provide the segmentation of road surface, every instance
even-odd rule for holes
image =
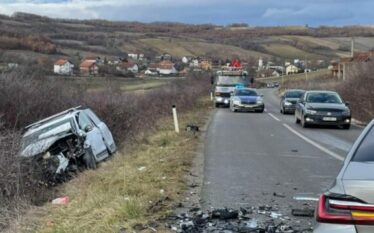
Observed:
[[[317,196],[329,187],[339,171],[343,160],[351,146],[363,129],[353,126],[349,131],[335,128],[312,128],[304,129],[299,125],[295,125],[294,115],[282,115],[279,111],[279,100],[275,89],[261,89],[260,91],[264,96],[266,111],[262,113],[234,113],[227,109],[216,109],[208,130],[205,145],[205,158],[204,183],[202,191],[201,204],[204,209],[227,207],[233,208],[263,205],[277,205],[285,211],[296,204],[292,197],[299,195]],[[285,197],[275,197],[274,193],[285,195]]]

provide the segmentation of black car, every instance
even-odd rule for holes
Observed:
[[[304,90],[296,89],[289,89],[291,90],[287,90],[281,97],[280,106],[280,112],[284,114],[289,113],[294,113],[295,111],[296,106],[297,102],[300,98],[305,92]]]
[[[296,106],[295,115],[296,123],[301,123],[302,126],[305,127],[312,125],[332,125],[341,127],[345,129],[349,129],[351,124],[351,112],[348,103],[343,102],[342,98],[340,97],[338,93],[331,91],[306,91],[303,95],[298,102]]]

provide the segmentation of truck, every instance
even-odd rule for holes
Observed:
[[[213,86],[212,91],[214,96],[213,100],[216,108],[217,107],[225,106],[228,107],[230,103],[231,92],[232,94],[236,88],[241,87],[248,87],[249,85],[248,72],[236,67],[231,67],[217,71],[212,81]]]

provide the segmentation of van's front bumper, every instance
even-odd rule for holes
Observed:
[[[224,97],[215,97],[215,102],[216,104],[227,105],[227,107],[230,103],[230,98]]]

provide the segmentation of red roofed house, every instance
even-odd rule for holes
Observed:
[[[66,59],[58,59],[54,64],[54,72],[55,74],[64,75],[72,75],[73,73],[74,64],[73,64],[69,61]]]
[[[80,71],[81,75],[87,75],[85,76],[93,75],[97,75],[99,70],[98,65],[97,67],[96,61],[90,60],[84,60],[80,65]]]
[[[339,63],[336,62],[332,64],[332,69],[331,69],[333,76],[337,76],[339,79],[342,75],[345,81],[346,77],[347,69],[349,69],[354,65],[358,63],[365,63],[371,61],[374,57],[374,51],[369,51],[371,52],[354,52],[354,53],[353,57],[347,57],[341,58]]]
[[[162,60],[157,66],[157,71],[158,71],[160,75],[173,75],[178,73],[174,66],[174,65],[175,64],[168,60]]]
[[[126,71],[134,73],[138,73],[139,69],[139,68],[138,64],[131,62],[123,62],[125,63],[121,63],[117,68],[117,70]]]

